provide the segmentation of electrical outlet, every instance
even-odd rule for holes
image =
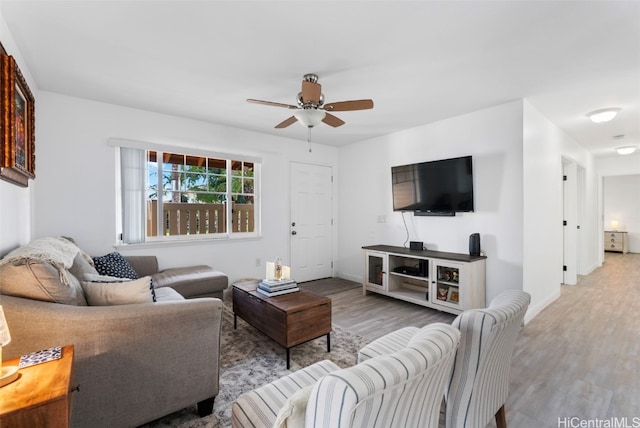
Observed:
[[[260,267],[261,265],[261,260],[260,258],[256,258],[256,262],[255,263],[256,267]]]

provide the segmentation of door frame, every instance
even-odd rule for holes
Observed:
[[[293,270],[291,226],[293,220],[291,206],[293,202],[293,195],[292,197],[293,187],[291,181],[291,177],[293,169],[293,164],[315,166],[329,168],[332,176],[331,191],[331,216],[333,220],[330,233],[331,239],[331,243],[330,248],[332,264],[331,269],[331,276],[336,277],[337,268],[335,256],[337,252],[337,197],[336,193],[337,185],[336,172],[337,166],[330,163],[302,161],[296,160],[290,160],[288,165],[289,185],[289,190],[288,194],[289,200],[289,208],[287,230],[289,235],[287,240],[288,250],[288,256]]]

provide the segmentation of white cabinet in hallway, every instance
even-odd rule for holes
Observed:
[[[604,231],[604,247],[605,251],[609,251],[625,253],[629,253],[628,232],[614,231]]]

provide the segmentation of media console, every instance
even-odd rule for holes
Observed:
[[[364,246],[365,270],[363,285],[363,294],[374,292],[416,304],[454,314],[458,314],[465,310],[485,307],[485,256],[472,256],[463,254],[424,250],[412,250],[402,247],[384,245]]]

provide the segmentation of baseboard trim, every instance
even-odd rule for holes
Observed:
[[[524,319],[524,323],[526,324],[536,317],[539,313],[556,300],[561,296],[561,290],[559,286],[557,291],[549,295],[542,301],[533,306],[529,306],[526,314]]]
[[[356,275],[348,274],[341,272],[336,272],[336,277],[355,282],[360,283],[362,283],[362,276],[360,275]]]

